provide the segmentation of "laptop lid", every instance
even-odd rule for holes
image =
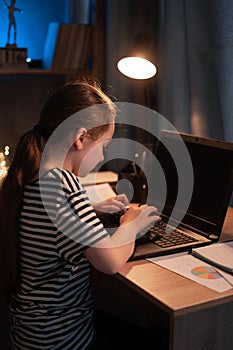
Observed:
[[[136,244],[134,252],[129,260],[145,259],[146,258],[185,251],[191,251],[193,247],[209,244],[218,241],[229,204],[233,188],[233,143],[208,138],[200,137],[194,135],[163,130],[157,143],[155,151],[155,158],[159,167],[157,165],[158,175],[152,168],[152,190],[148,187],[148,202],[156,206],[161,213],[162,219],[176,227],[199,237],[197,242],[171,246],[164,248],[155,243],[151,242],[143,244]],[[183,194],[188,193],[188,196],[181,196],[181,200],[177,201],[180,196],[180,190]],[[187,199],[190,195],[190,200],[187,206]],[[153,168],[153,162],[150,162],[150,167]],[[165,178],[161,175],[160,167]],[[184,162],[182,165],[182,158]]]
[[[180,224],[185,227],[190,228],[196,232],[209,238],[218,239],[220,236],[226,213],[232,193],[233,187],[233,143],[197,136],[191,134],[179,133],[172,131],[162,130],[160,139],[158,140],[155,152],[155,156],[163,171],[165,177],[167,190],[164,204],[164,194],[157,182],[156,173],[154,177],[154,184],[157,190],[153,191],[153,198],[149,198],[150,202],[161,210],[163,216],[167,217],[169,221],[177,222],[181,219]],[[183,185],[180,178],[176,163],[172,154],[174,149],[178,150],[184,146],[186,147],[192,164],[192,174],[189,172],[187,176],[193,176],[193,181],[189,182],[191,187],[192,185],[190,203],[186,209],[187,203],[181,201],[177,202],[180,189]],[[189,181],[182,179],[186,186]],[[184,162],[183,167],[183,171],[185,171],[186,164]]]

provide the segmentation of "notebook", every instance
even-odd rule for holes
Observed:
[[[233,143],[183,133],[179,133],[172,131],[162,130],[160,138],[157,143],[155,150],[155,156],[163,171],[166,181],[167,191],[165,201],[164,200],[164,191],[160,190],[160,183],[161,177],[156,177],[155,171],[151,171],[153,190],[149,190],[149,203],[155,205],[160,213],[161,219],[160,225],[165,226],[167,230],[166,234],[159,234],[153,242],[148,241],[148,238],[144,235],[136,241],[134,253],[129,260],[143,259],[185,251],[192,251],[193,248],[211,244],[219,240],[227,209],[229,204],[233,189]],[[183,142],[186,146],[191,162],[193,180],[193,184],[190,203],[188,207],[184,209],[181,204],[177,205],[176,201],[178,194],[179,186],[183,186],[178,174],[171,150],[178,149]],[[180,244],[179,239],[174,243],[166,242],[166,235],[170,235],[173,240],[176,236],[175,230],[178,230],[178,234],[190,236],[192,241]],[[146,235],[150,234],[159,225],[155,225]],[[177,221],[177,217],[183,217],[182,219]],[[184,173],[186,165],[184,164]],[[173,223],[175,227],[173,231]]]

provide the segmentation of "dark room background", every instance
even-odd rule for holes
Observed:
[[[155,59],[158,70],[157,74],[150,82],[152,107],[171,121],[179,130],[222,139],[233,141],[232,95],[233,87],[233,71],[232,64],[233,42],[233,4],[231,0],[172,0],[158,0],[154,1],[146,0],[102,0],[105,10],[103,16],[105,32],[105,82],[101,82],[121,101],[127,101],[146,105],[145,97],[143,93],[144,87],[149,82],[141,81],[133,81],[122,76],[116,69],[116,60],[124,54],[132,43],[136,33],[143,31],[149,34],[154,44]],[[15,13],[17,25],[17,47],[26,47],[28,51],[28,57],[35,59],[42,59],[47,30],[50,22],[58,22],[62,23],[91,21],[95,16],[90,14],[94,7],[95,0],[30,0],[17,0],[15,5],[24,11]],[[0,14],[1,27],[0,36],[0,46],[4,47],[7,39],[8,17],[8,10],[1,1]],[[20,120],[20,126],[23,122],[23,117],[30,109],[31,96],[27,90],[21,100],[27,97],[27,111],[19,105],[16,112],[11,113],[13,120],[10,127],[19,127],[16,119]],[[13,88],[15,76],[8,77],[7,81],[1,77],[1,86],[11,84],[12,88],[9,99],[10,104],[18,104],[17,93]],[[3,109],[1,113],[1,120],[8,116]],[[37,85],[42,78],[37,76]],[[37,93],[36,89],[32,83],[32,90]],[[48,85],[54,85],[48,80]]]
[[[103,7],[102,20],[104,31],[103,39],[105,43],[95,42],[97,46],[104,47],[103,56],[104,65],[102,86],[121,102],[131,102],[147,106],[148,102],[145,97],[145,89],[149,89],[151,98],[149,106],[164,116],[180,131],[186,132],[233,142],[233,0],[99,0]],[[36,74],[26,74],[22,72],[12,73],[0,69],[0,152],[6,144],[13,148],[22,133],[36,124],[40,110],[50,91],[63,83],[67,77],[61,74],[41,74],[39,68]],[[42,60],[45,40],[49,23],[53,22],[66,23],[86,23],[95,20],[95,0],[16,0],[16,6],[24,11],[20,13],[15,13],[17,28],[17,47],[27,47],[28,57],[34,60]],[[118,58],[124,55],[138,32],[146,32],[150,37],[154,46],[155,59],[158,70],[156,76],[149,81],[134,81],[123,76],[117,71],[116,64]],[[8,11],[1,0],[0,5],[0,47],[6,46],[8,23]],[[1,337],[6,336],[6,318],[1,309],[0,316]],[[6,0],[9,5],[10,0]]]
[[[95,42],[100,48],[104,47],[103,60],[102,85],[120,102],[131,102],[147,106],[148,102],[145,97],[145,88],[150,90],[150,107],[157,111],[166,118],[180,131],[233,142],[233,67],[232,63],[233,51],[233,2],[229,0],[155,0],[97,0],[102,7],[101,19],[104,30],[103,43]],[[0,70],[0,148],[9,143],[14,146],[22,132],[34,125],[37,120],[41,107],[51,90],[62,84],[67,77],[57,74],[7,74]],[[43,59],[43,52],[48,26],[50,22],[69,23],[80,23],[95,22],[95,0],[17,0],[15,5],[24,11],[15,14],[17,25],[17,47],[27,47],[28,56],[34,60]],[[126,78],[116,68],[117,59],[125,54],[132,43],[135,35],[139,32],[145,32],[151,37],[154,51],[154,58],[158,70],[156,76],[148,81],[138,81]],[[8,12],[2,1],[0,7],[0,18],[1,22],[0,43],[2,47],[6,45],[8,22]]]

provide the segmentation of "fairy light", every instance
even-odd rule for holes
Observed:
[[[6,175],[8,170],[8,167],[6,161],[5,156],[8,156],[10,153],[10,148],[9,146],[5,146],[4,148],[4,152],[1,151],[0,154],[0,184]]]
[[[4,148],[4,152],[5,156],[8,156],[10,153],[10,148],[7,144]]]

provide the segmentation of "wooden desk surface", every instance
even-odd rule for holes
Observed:
[[[221,293],[216,292],[208,288],[166,269],[145,260],[128,262],[121,270],[116,278],[123,279],[127,279],[127,282],[130,283],[132,288],[138,288],[157,305],[169,312],[175,313],[176,315],[184,314],[192,309],[192,311],[199,310],[208,306],[212,306],[233,301],[233,287],[231,290]],[[229,208],[224,225],[221,240],[233,238],[233,208]]]
[[[175,315],[179,315],[200,310],[209,306],[213,306],[233,301],[233,287],[231,290],[221,293],[216,292],[204,286],[203,286],[173,272],[156,265],[150,262],[144,261],[138,262],[130,262],[120,271],[119,276],[127,279],[127,282],[132,282],[132,289],[136,287],[141,289],[145,295],[145,297],[151,296],[151,301],[162,309],[166,309],[166,311]]]
[[[233,288],[223,293],[219,293],[164,268],[145,260],[127,262],[120,272],[113,276],[109,276],[95,272],[93,276],[94,288],[94,295],[97,308],[104,311],[109,312],[142,326],[152,330],[159,325],[163,329],[164,339],[169,342],[160,350],[176,350],[211,349],[220,350],[224,348],[226,350],[232,350],[233,338]],[[221,237],[221,240],[228,240],[233,238],[233,208],[229,208]]]

